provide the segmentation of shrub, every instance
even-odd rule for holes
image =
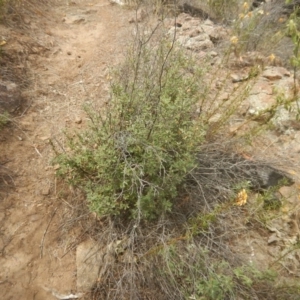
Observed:
[[[192,116],[192,111],[198,99],[200,84],[199,77],[202,73],[196,69],[193,60],[178,49],[166,38],[160,37],[157,42],[155,31],[148,36],[139,37],[129,51],[122,68],[114,74],[114,79],[111,86],[111,100],[104,113],[87,108],[87,112],[91,121],[86,132],[77,134],[75,138],[69,137],[70,152],[59,155],[56,160],[61,166],[59,174],[71,183],[85,191],[91,210],[101,215],[129,215],[135,218],[151,218],[161,215],[170,210],[178,192],[178,188],[184,179],[186,174],[195,166],[195,152],[198,144],[202,141],[205,130]]]

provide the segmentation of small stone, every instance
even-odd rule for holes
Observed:
[[[23,20],[25,24],[30,25],[31,23],[30,19],[28,17],[24,16],[23,15]]]
[[[219,113],[217,113],[213,115],[209,120],[209,124],[217,123],[221,118],[223,116]]]
[[[208,54],[212,57],[217,57],[218,55],[218,53],[214,51],[212,51]]]
[[[268,245],[269,244],[276,242],[280,240],[276,233],[274,233],[269,237],[268,241]]]
[[[122,6],[126,4],[121,0],[110,0],[110,3],[113,4],[117,4]]]
[[[85,18],[79,18],[75,20],[71,23],[76,24],[80,24],[84,22],[85,22]]]
[[[248,113],[251,117],[252,116],[258,115],[259,112],[254,108],[250,108],[248,111]]]
[[[213,26],[214,24],[210,19],[206,19],[204,22],[204,26],[205,25]]]
[[[81,124],[82,122],[82,118],[78,117],[75,119],[75,123],[77,124]]]
[[[54,170],[58,170],[60,167],[60,165],[58,164],[54,165],[53,168]]]
[[[241,81],[241,77],[239,75],[235,74],[231,74],[230,76],[232,80],[233,84],[234,83]]]
[[[67,51],[67,55],[72,55],[72,52],[71,51]]]
[[[41,190],[41,194],[45,196],[46,196],[50,194],[50,187],[45,187]]]
[[[39,140],[45,141],[50,139],[50,137],[48,136],[43,136],[39,138],[41,139]]]

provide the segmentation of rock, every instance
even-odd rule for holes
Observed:
[[[273,233],[268,239],[268,244],[273,244],[271,243],[277,242],[281,240],[281,236],[277,236],[279,235],[277,233]]]
[[[53,169],[56,170],[60,169],[60,165],[58,164],[57,164],[53,166]]]
[[[257,93],[259,94],[251,95],[246,100],[250,107],[249,112],[248,110],[249,115],[259,115],[260,112],[268,108],[269,108],[276,103],[276,99],[270,95],[263,93]]]
[[[268,79],[273,81],[278,80],[284,77],[285,76],[290,76],[290,72],[285,69],[286,68],[280,67],[269,67],[263,72],[262,76]]]
[[[23,20],[26,25],[30,25],[31,23],[31,21],[29,17],[25,16],[24,15]]]
[[[207,36],[203,35],[192,38],[191,38],[187,41],[185,46],[186,46],[187,49],[197,52],[204,50],[206,50],[214,47],[213,43],[211,41]]]
[[[86,22],[85,17],[78,15],[72,16],[74,15],[70,15],[65,17],[61,20],[67,24],[80,24]]]
[[[93,286],[96,281],[97,281],[99,272],[100,265],[102,261],[102,252],[98,248],[97,243],[91,240],[87,240],[77,246],[76,253],[77,278],[77,291],[89,291]]]
[[[50,136],[43,136],[39,138],[40,140],[45,141],[50,140]]]
[[[211,124],[216,123],[220,121],[222,117],[222,115],[223,114],[218,113],[214,114],[208,121],[210,125]]]
[[[108,1],[112,4],[122,5],[121,6],[125,5],[125,2],[121,0],[110,0]]]
[[[266,78],[262,77],[264,78],[260,78],[256,81],[251,90],[250,95],[253,95],[263,93],[268,95],[272,95],[273,93],[273,89],[272,84],[271,86],[269,82]]]
[[[78,117],[75,118],[75,123],[77,124],[81,124],[82,122],[82,118]]]
[[[240,76],[236,74],[231,74],[230,76],[232,80],[233,83],[236,83],[242,81]]]
[[[295,185],[291,185],[293,186],[284,186],[279,189],[279,192],[285,200],[287,200],[289,203],[297,205],[298,204],[300,199],[298,197],[299,191]]]
[[[214,51],[210,51],[209,54],[211,57],[217,57],[218,55],[218,53]]]
[[[216,43],[221,40],[225,37],[227,33],[226,32],[222,27],[215,25],[202,25],[202,30],[209,35],[209,37],[213,43]]]
[[[275,169],[275,168],[268,166],[257,165],[256,167],[255,165],[256,180],[256,184],[259,190],[260,189],[266,189],[270,187],[278,186],[279,185],[281,181],[285,181],[287,185],[291,185],[295,182],[289,176],[280,171]]]
[[[179,15],[176,21],[176,24],[174,24],[174,20],[170,21],[170,24],[173,24],[169,30],[168,34],[173,37],[176,31],[177,42],[184,47],[192,51],[198,52],[213,48],[214,47],[214,43],[222,39],[226,35],[226,31],[220,26],[215,24],[209,20],[207,20],[204,22],[197,18],[193,18],[188,15],[183,13]],[[211,57],[214,57],[218,55],[216,52],[211,52]],[[181,26],[177,26],[178,23]]]
[[[46,187],[43,187],[41,191],[41,195],[42,195],[46,196],[50,194],[50,187],[48,186],[44,186]]]

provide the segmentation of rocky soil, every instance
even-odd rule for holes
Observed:
[[[68,299],[75,296],[80,297],[98,276],[99,268],[95,268],[94,241],[86,237],[80,228],[75,228],[70,235],[64,220],[71,210],[77,210],[67,199],[77,197],[69,188],[58,183],[54,176],[56,167],[50,166],[54,154],[49,140],[64,145],[63,129],[82,129],[87,121],[82,105],[89,102],[98,107],[104,106],[109,96],[109,69],[121,61],[127,44],[133,34],[135,26],[134,18],[135,12],[105,0],[92,0],[88,3],[82,0],[68,1],[56,0],[51,4],[40,4],[22,19],[0,28],[0,37],[5,43],[1,47],[14,66],[13,73],[10,64],[3,65],[0,77],[0,106],[14,115],[10,124],[0,132],[1,189],[0,197],[0,299]],[[279,94],[288,95],[292,93],[294,78],[291,72],[258,53],[248,53],[241,57],[233,56],[222,66],[221,51],[230,40],[230,30],[207,19],[201,19],[184,13],[178,16],[175,24],[172,18],[165,23],[171,36],[177,27],[177,42],[197,56],[199,62],[209,60],[212,67],[223,68],[215,78],[211,93],[218,93],[220,101],[226,101],[237,86],[250,80],[250,69],[259,62],[261,71],[237,115],[231,119],[228,131],[234,136],[237,130],[252,123],[261,124],[260,111],[273,106]],[[273,127],[240,151],[248,159],[262,159],[271,160],[294,179],[294,185],[282,187],[279,191],[283,203],[281,215],[268,224],[268,229],[263,233],[250,229],[242,241],[232,240],[232,246],[248,260],[267,267],[279,257],[283,257],[282,266],[290,276],[300,276],[299,252],[287,252],[299,240],[300,168],[300,122],[295,120],[296,104],[289,110],[281,106],[277,111]],[[220,88],[219,82],[223,82],[223,75],[229,73],[226,84]],[[144,15],[139,12],[139,22],[146,22]],[[215,115],[211,123],[218,121]]]

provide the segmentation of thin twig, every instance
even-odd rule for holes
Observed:
[[[47,232],[54,217],[58,208],[58,206],[54,211],[52,215],[45,231],[42,238],[40,248],[40,258],[44,257],[43,256],[43,250],[45,238]]]

